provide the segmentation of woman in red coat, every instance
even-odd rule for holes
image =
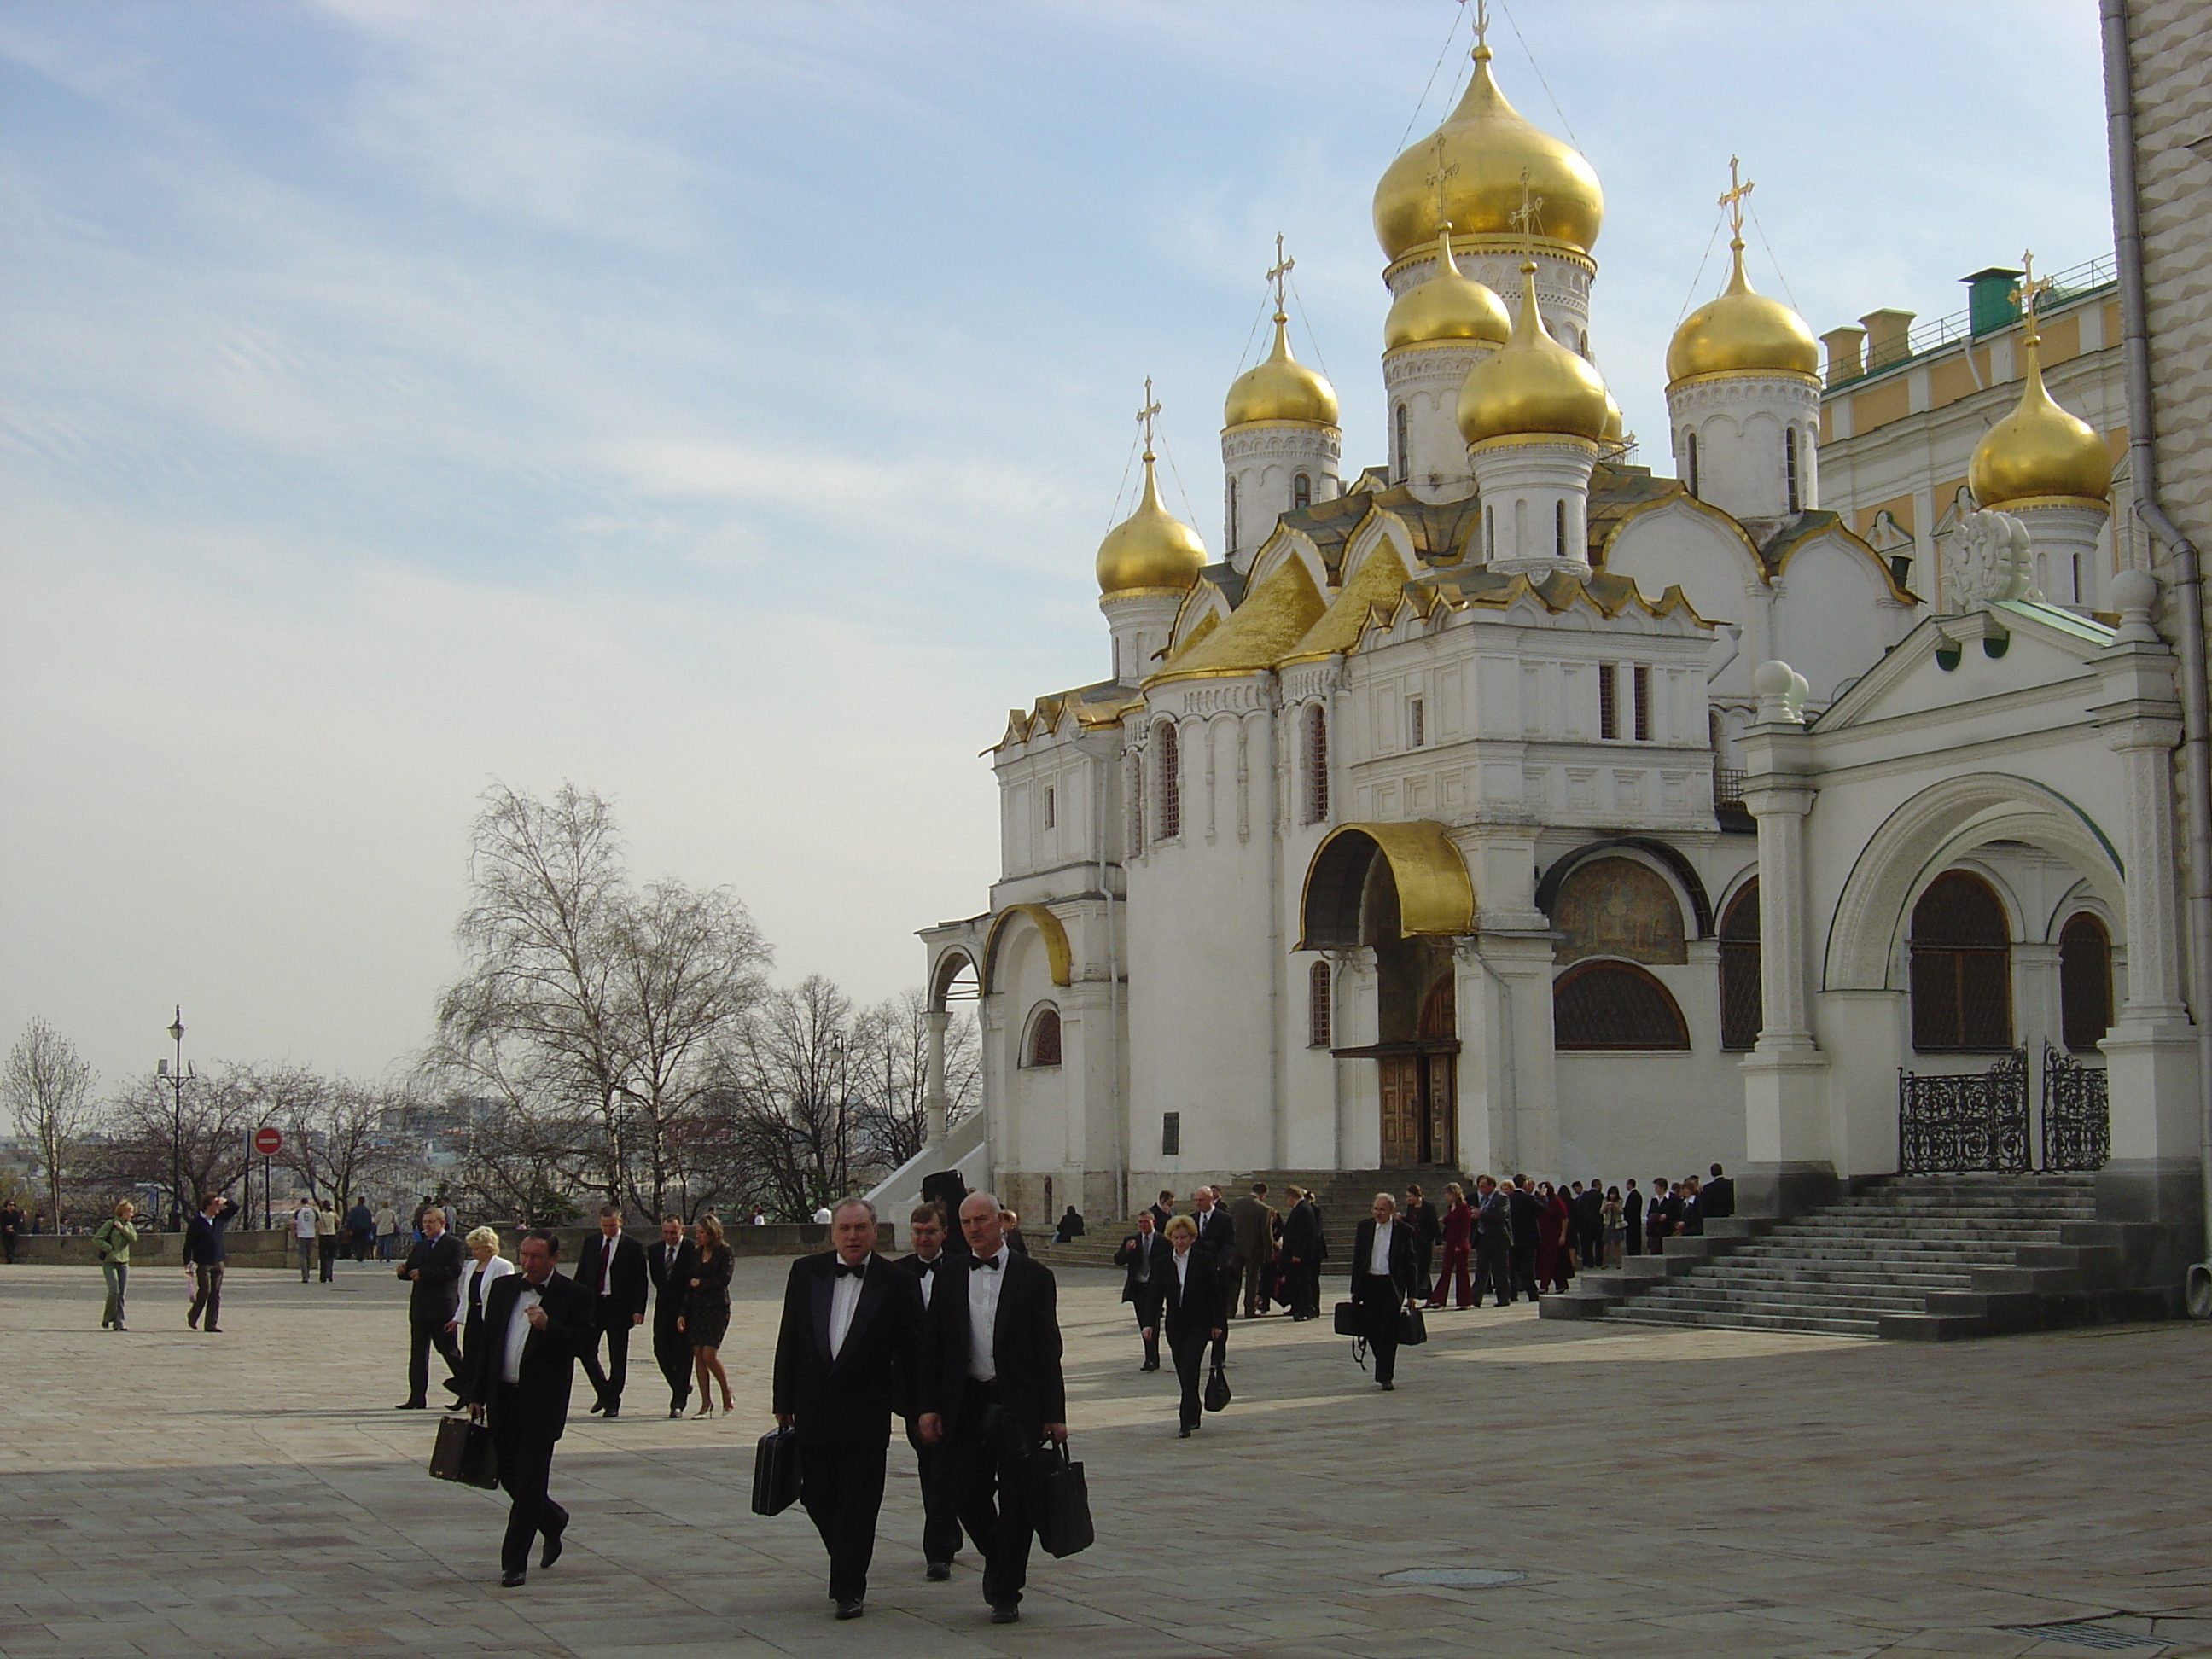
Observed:
[[[1534,1275],[1538,1290],[1554,1289],[1562,1291],[1567,1290],[1570,1270],[1565,1237],[1570,1215],[1569,1206],[1547,1181],[1538,1185],[1539,1242]]]
[[[1455,1182],[1446,1187],[1447,1206],[1442,1218],[1442,1256],[1438,1273],[1427,1307],[1443,1308],[1447,1283],[1455,1283],[1456,1306],[1463,1310],[1472,1305],[1469,1271],[1472,1227],[1475,1212]]]

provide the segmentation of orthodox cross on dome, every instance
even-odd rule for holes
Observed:
[[[1545,199],[1540,195],[1532,194],[1530,188],[1531,171],[1526,165],[1520,171],[1521,204],[1511,212],[1511,221],[1522,234],[1525,256],[1533,258],[1534,237],[1540,233],[1541,210]]]
[[[1490,23],[1488,0],[1475,0],[1474,26],[1475,41],[1474,51],[1477,58],[1486,58],[1490,55],[1486,42],[1486,35]],[[1460,0],[1463,5],[1466,0]]]
[[[1446,140],[1441,129],[1432,138],[1437,166],[1424,179],[1434,193],[1436,216],[1439,233],[1449,231],[1453,227],[1445,212],[1445,185],[1461,170],[1458,163],[1445,161]]]
[[[2025,325],[2025,337],[2033,341],[2036,335],[2036,315],[2040,297],[2053,288],[2051,278],[2036,279],[2033,273],[2033,255],[2031,249],[2022,253],[2023,270],[2020,283],[2009,289],[2008,297],[2019,307]]]
[[[1753,181],[1740,179],[1740,159],[1732,154],[1729,162],[1731,186],[1717,198],[1719,204],[1729,210],[1733,243],[1739,247],[1742,245],[1741,232],[1744,217],[1743,203],[1756,187]]]
[[[1154,421],[1161,411],[1161,404],[1153,395],[1153,380],[1147,376],[1145,381],[1145,404],[1135,417],[1142,428],[1144,444],[1143,459],[1149,462],[1154,459]]]
[[[1276,263],[1266,274],[1266,279],[1273,285],[1275,302],[1275,321],[1285,321],[1285,289],[1286,279],[1295,265],[1295,259],[1285,255],[1284,250],[1285,238],[1279,233],[1275,237]]]

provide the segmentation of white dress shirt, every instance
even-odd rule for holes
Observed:
[[[995,1380],[995,1322],[1006,1268],[1011,1258],[1011,1250],[1003,1243],[994,1258],[978,1258],[968,1274],[970,1353],[968,1374],[971,1379],[987,1382]],[[988,1259],[999,1263],[996,1272],[983,1267],[981,1262]]]
[[[599,1268],[599,1295],[604,1297],[611,1294],[612,1263],[623,1237],[619,1228],[612,1237],[602,1236],[602,1250]]]
[[[931,1304],[935,1282],[945,1260],[942,1252],[921,1265],[933,1270],[921,1273],[917,1275],[920,1284],[921,1297],[926,1311]]]
[[[829,1319],[829,1347],[833,1361],[838,1357],[850,1328],[865,1283],[865,1273],[868,1263],[863,1262],[863,1274],[856,1275],[848,1272],[833,1273],[832,1292]]]
[[[1366,1271],[1372,1274],[1388,1276],[1391,1273],[1390,1254],[1395,1224],[1395,1220],[1387,1222],[1380,1222],[1376,1224],[1369,1263]]]
[[[527,1318],[528,1310],[540,1304],[543,1297],[537,1288],[526,1283],[517,1297],[504,1335],[500,1376],[502,1381],[509,1384],[519,1384],[520,1363],[531,1329]]]
[[[1193,1252],[1188,1249],[1174,1253],[1172,1261],[1177,1276],[1179,1298],[1187,1289],[1188,1270]]]

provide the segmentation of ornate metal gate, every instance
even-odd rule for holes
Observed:
[[[1901,1170],[1907,1174],[1963,1171],[2025,1172],[2032,1168],[2026,1050],[2015,1048],[1984,1073],[1959,1075],[1922,1075],[1899,1068],[1899,1148]]]
[[[2084,1065],[2045,1041],[2043,1054],[2042,1168],[2052,1170],[2093,1170],[2101,1168],[2110,1158],[2110,1123],[2106,1076],[2102,1069]]]

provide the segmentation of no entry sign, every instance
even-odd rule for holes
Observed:
[[[265,1157],[273,1156],[282,1150],[283,1139],[280,1131],[272,1127],[262,1127],[255,1131],[252,1143],[254,1152]]]

